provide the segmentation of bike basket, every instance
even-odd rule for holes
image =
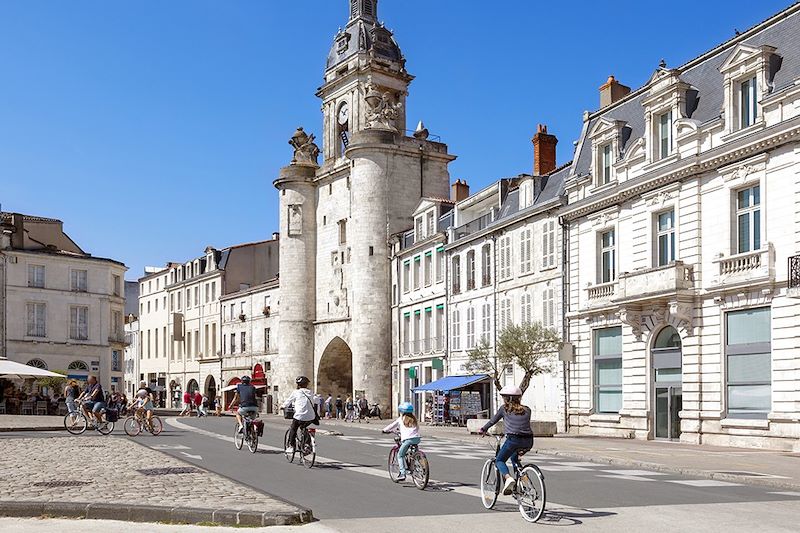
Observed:
[[[106,421],[109,422],[117,422],[119,418],[119,411],[116,409],[107,409],[106,412]]]
[[[289,406],[284,409],[284,418],[288,420],[290,420],[294,418],[295,410],[293,406]]]
[[[263,436],[264,426],[264,425],[263,421],[259,420],[254,420],[253,423],[259,437]]]

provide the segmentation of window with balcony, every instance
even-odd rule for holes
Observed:
[[[432,252],[425,252],[424,259],[424,284],[426,287],[431,285],[432,281],[433,257]]]
[[[612,147],[611,142],[602,146],[600,150],[601,156],[600,183],[602,185],[610,183],[612,180]]]
[[[542,253],[541,257],[542,269],[556,268],[556,220],[545,220],[542,225]]]
[[[466,257],[466,264],[467,286],[467,290],[475,289],[475,276],[476,272],[475,267],[475,254],[474,250],[468,250]]]
[[[454,310],[452,314],[452,318],[451,347],[454,350],[461,350],[460,320],[460,314],[458,310]]]
[[[622,406],[622,332],[621,327],[606,328],[594,330],[593,335],[594,370],[594,404],[596,413],[619,413]]]
[[[757,117],[757,85],[756,77],[749,78],[739,83],[739,124],[740,128],[745,128],[754,124]]]
[[[436,334],[434,329],[433,314],[433,307],[429,307],[424,309],[425,315],[425,335],[424,342],[423,351],[427,353],[434,349],[434,343]]]
[[[492,266],[491,245],[487,243],[482,246],[481,251],[481,260],[482,286],[485,287],[491,285]]]
[[[731,418],[766,418],[771,409],[771,309],[766,307],[726,312],[726,342],[727,412]]]
[[[470,349],[474,348],[475,344],[475,308],[471,306],[467,308],[466,329],[466,348]]]
[[[45,267],[41,265],[28,265],[28,287],[43,288],[45,287]]]
[[[70,307],[70,338],[76,340],[88,340],[88,307],[76,306]]]
[[[676,260],[675,249],[675,229],[674,210],[670,210],[657,215],[657,266],[664,266],[668,265]]]
[[[413,353],[420,353],[422,345],[423,336],[422,325],[422,318],[420,310],[415,310],[414,315],[414,326]]]
[[[760,185],[737,191],[736,208],[736,217],[737,253],[745,253],[761,249]]]
[[[600,234],[600,275],[598,281],[600,283],[608,283],[614,281],[616,277],[615,236],[615,230],[610,230]]]
[[[405,260],[403,266],[403,292],[406,293],[411,290],[411,260]]]
[[[526,274],[532,272],[532,263],[533,233],[531,228],[523,228],[520,233],[520,274]]]
[[[27,315],[26,334],[27,336],[38,337],[46,337],[46,304],[42,303],[26,303],[26,309]]]
[[[658,159],[666,158],[667,156],[671,155],[673,147],[672,122],[672,111],[658,115],[657,135]]]
[[[451,271],[452,279],[452,294],[459,294],[461,291],[461,263],[460,256],[457,255],[452,257],[452,273]]]
[[[404,313],[403,328],[403,354],[408,355],[411,353],[411,317],[409,312]]]

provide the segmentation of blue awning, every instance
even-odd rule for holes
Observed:
[[[461,389],[473,384],[489,379],[489,375],[479,374],[477,375],[448,376],[412,389],[412,391],[416,393],[430,391],[448,391]]]

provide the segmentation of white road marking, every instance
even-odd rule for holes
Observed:
[[[591,471],[591,469],[584,467],[573,466],[551,465],[540,465],[541,470],[548,472],[570,472],[587,471]]]
[[[769,492],[769,494],[785,496],[796,497],[800,498],[800,492],[792,492],[787,491],[783,492]]]
[[[741,486],[740,484],[710,479],[699,479],[697,480],[665,480],[665,482],[678,484],[697,487],[718,487]]]
[[[604,469],[601,471],[610,474],[628,476],[662,476],[667,474],[660,472],[654,472],[642,470],[632,470],[616,469],[608,470]]]
[[[191,447],[180,445],[174,445],[160,444],[150,446],[150,448],[157,450],[189,450]]]
[[[599,477],[618,480],[633,481],[639,481],[650,482],[657,480],[640,476],[613,475],[609,474],[599,474],[595,477]]]
[[[565,466],[585,467],[588,468],[597,468],[603,466],[597,463],[587,462],[582,462],[576,461],[572,462],[566,461],[560,461],[558,462],[553,462],[554,465]]]
[[[193,455],[186,452],[180,452],[181,454],[182,455],[189,458],[197,460],[202,460],[202,456],[200,455]]]

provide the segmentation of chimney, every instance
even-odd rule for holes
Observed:
[[[24,215],[17,213],[13,213],[11,217],[11,224],[13,228],[11,235],[11,248],[20,249],[24,249],[25,238],[24,229]]]
[[[548,174],[556,169],[556,146],[558,141],[556,137],[547,133],[547,125],[538,124],[537,131],[532,140],[534,148],[534,165],[533,174],[539,176]]]
[[[602,108],[612,104],[623,98],[631,92],[630,87],[620,84],[612,74],[608,79],[606,83],[599,87],[600,95],[600,107]]]
[[[469,196],[469,187],[467,183],[463,180],[458,179],[451,185],[451,200],[455,202],[459,202],[465,199]]]

